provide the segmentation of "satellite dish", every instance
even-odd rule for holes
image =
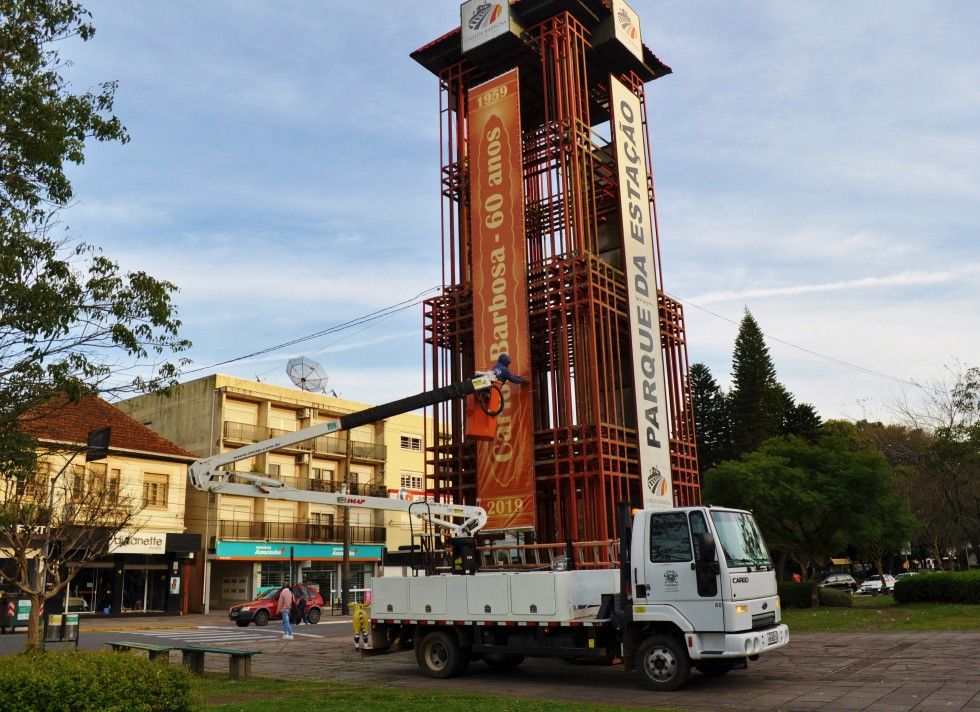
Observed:
[[[287,374],[294,384],[303,390],[309,392],[325,393],[328,376],[320,364],[306,357],[296,357],[288,361],[286,370]]]

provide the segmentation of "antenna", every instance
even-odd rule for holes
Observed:
[[[325,393],[328,376],[320,364],[306,357],[297,357],[289,360],[286,369],[287,374],[293,383],[304,391]]]

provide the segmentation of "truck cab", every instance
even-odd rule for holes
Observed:
[[[646,624],[684,642],[685,651],[662,649],[653,653],[659,660],[664,675],[680,662],[674,659],[685,652],[692,665],[706,674],[721,674],[772,648],[786,645],[789,637],[788,627],[780,624],[781,614],[773,565],[762,536],[750,512],[717,507],[690,507],[686,508],[641,510],[634,516],[631,542],[630,575],[633,594],[632,620],[640,626]],[[657,675],[656,659],[652,674]]]

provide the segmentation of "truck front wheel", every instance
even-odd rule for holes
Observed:
[[[654,635],[645,640],[636,653],[635,666],[642,684],[649,689],[660,691],[671,691],[680,688],[688,681],[690,674],[690,661],[684,648],[676,638],[666,635]]]
[[[434,631],[425,635],[418,646],[417,653],[417,659],[421,672],[430,678],[443,679],[453,677],[465,671],[469,663],[469,652],[461,649],[455,635],[442,631]]]

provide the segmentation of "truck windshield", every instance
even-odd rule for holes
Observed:
[[[712,510],[711,517],[717,531],[723,551],[729,566],[772,566],[771,561],[763,539],[752,516],[748,513]]]

